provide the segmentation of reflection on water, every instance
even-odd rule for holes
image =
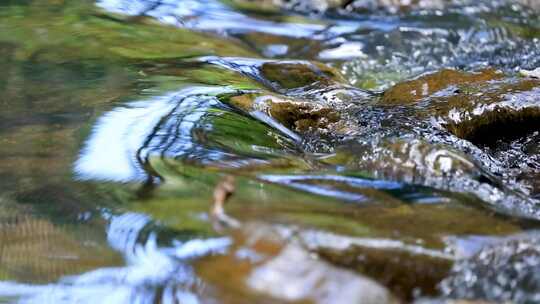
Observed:
[[[146,178],[145,172],[142,168],[140,160],[144,160],[155,148],[153,144],[158,146],[165,155],[171,150],[186,153],[192,149],[197,149],[193,142],[192,132],[196,125],[209,107],[216,103],[215,99],[205,100],[205,97],[197,98],[198,94],[224,93],[232,90],[226,88],[194,87],[144,101],[134,102],[114,110],[101,117],[94,127],[92,134],[75,165],[75,171],[81,179],[95,179],[125,182],[130,181],[140,181]],[[189,96],[195,96],[195,99],[188,99]],[[172,122],[165,121],[168,117]],[[175,136],[169,135],[174,132]]]
[[[358,28],[358,24],[343,22],[328,27],[320,24],[292,23],[280,23],[253,18],[233,10],[228,6],[215,0],[205,1],[163,1],[155,2],[143,0],[137,1],[113,0],[99,0],[96,5],[112,12],[136,16],[151,16],[167,24],[205,31],[214,31],[232,34],[238,34],[252,31],[283,36],[290,36],[295,38],[308,37],[312,39],[322,39],[339,34],[353,31]]]
[[[173,164],[185,163],[198,166],[218,166],[227,169],[240,169],[247,167],[270,165],[268,158],[283,157],[282,152],[277,152],[274,148],[280,136],[291,143],[300,143],[299,136],[268,115],[258,110],[242,116],[226,117],[234,114],[234,110],[219,101],[219,96],[225,94],[234,94],[239,91],[224,87],[191,87],[182,90],[119,107],[105,114],[98,120],[75,165],[74,169],[79,179],[124,182],[141,182],[153,177],[164,178],[151,163],[159,162]],[[371,192],[375,190],[388,193],[406,201],[430,203],[445,201],[444,197],[439,197],[434,191],[405,183],[331,174],[317,174],[273,175],[260,172],[253,177],[261,181],[280,185],[320,195],[334,197],[353,202],[372,202],[375,196]],[[269,139],[260,143],[241,136],[247,136],[243,129],[244,125],[237,123],[240,118],[245,119],[245,126],[253,128],[262,125],[261,130]],[[240,70],[248,68],[249,61],[240,67],[241,59],[233,63]],[[247,149],[237,149],[244,142],[248,145]],[[222,140],[233,140],[232,144],[226,145]],[[176,170],[173,174],[183,176],[183,172]],[[225,131],[221,138],[214,135]],[[252,129],[253,136],[257,136],[256,129]],[[198,179],[195,175],[185,179]]]
[[[79,178],[89,180],[95,179],[99,180],[124,182],[145,180],[149,171],[144,169],[151,157],[181,160],[201,165],[207,165],[220,162],[226,163],[228,167],[240,167],[244,164],[263,163],[264,159],[273,155],[272,146],[276,146],[275,139],[283,136],[260,123],[242,116],[218,100],[217,95],[237,92],[228,87],[191,87],[179,91],[143,101],[131,103],[113,110],[99,119],[75,164],[74,170]],[[250,138],[230,138],[237,133],[240,137],[242,122],[265,133],[257,139],[263,143],[266,137],[268,146],[259,146],[254,142],[247,142],[248,146],[246,150],[235,147]],[[276,123],[283,134],[291,134],[286,128]],[[231,146],[221,141],[233,139]]]
[[[168,246],[158,246],[157,241],[159,235],[152,231],[146,238],[142,233],[146,226],[153,224],[147,215],[134,213],[128,213],[112,217],[107,232],[107,238],[110,246],[121,253],[125,258],[126,266],[120,267],[101,268],[78,275],[64,278],[55,284],[45,285],[22,284],[14,282],[0,282],[0,297],[16,298],[19,303],[154,303],[159,300],[163,303],[199,303],[197,292],[205,286],[195,275],[191,266],[183,261],[211,254],[217,254],[224,253],[231,241],[227,238],[194,239],[183,242],[173,239]]]
[[[210,31],[220,35],[236,37],[257,49],[263,56],[286,58],[317,59],[331,62],[340,66],[350,82],[365,88],[384,89],[400,80],[445,67],[458,67],[472,70],[487,66],[502,68],[508,71],[521,68],[534,69],[538,64],[538,16],[534,10],[511,1],[453,1],[433,3],[398,1],[401,5],[422,8],[399,11],[396,7],[394,14],[382,13],[371,6],[394,6],[393,1],[356,1],[347,9],[329,9],[324,18],[313,19],[306,16],[294,16],[299,22],[288,22],[287,18],[272,21],[272,15],[256,14],[234,10],[234,3],[243,1],[229,1],[230,6],[216,1],[139,1],[102,0],[97,5],[111,12],[128,15],[139,15],[152,17],[163,23],[200,31]],[[302,7],[302,2],[309,7],[309,1],[294,1],[292,3],[276,1],[284,7]],[[319,1],[324,7],[333,1]]]
[[[173,94],[144,103],[134,103],[129,107],[118,108],[101,117],[95,126],[92,135],[83,149],[80,157],[75,164],[75,170],[79,177],[85,179],[98,179],[124,182],[131,181],[144,180],[146,175],[137,162],[136,157],[138,151],[153,128],[163,116],[169,112],[174,106],[170,101],[175,98]]]

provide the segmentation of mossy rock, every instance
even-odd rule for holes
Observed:
[[[413,80],[402,82],[384,92],[381,103],[387,105],[402,105],[413,104],[442,90],[453,86],[477,84],[481,84],[492,80],[496,80],[502,78],[503,74],[496,70],[492,69],[487,69],[474,73],[468,73],[450,69],[444,69],[435,73],[426,75]]]
[[[319,84],[322,86],[327,86],[344,81],[339,72],[331,68],[320,63],[305,63],[301,62],[297,63],[289,63],[267,62],[261,65],[261,75],[279,90],[284,90],[297,89],[315,84]]]

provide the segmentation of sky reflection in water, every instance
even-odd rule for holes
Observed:
[[[322,24],[279,23],[270,21],[255,19],[233,10],[229,7],[217,1],[176,1],[172,0],[166,1],[160,1],[159,5],[155,5],[152,1],[101,0],[97,2],[98,6],[112,12],[129,15],[145,15],[153,17],[166,24],[184,27],[197,30],[210,31],[224,31],[235,33],[251,32],[255,31],[274,35],[287,36],[297,38],[306,37],[312,39],[321,39],[328,38],[328,35],[336,36],[340,34],[356,31],[361,24],[354,22],[341,21],[330,27]]]
[[[125,106],[119,107],[105,114],[98,120],[77,161],[74,168],[76,175],[83,180],[98,180],[122,182],[143,181],[148,177],[141,167],[141,163],[150,151],[157,149],[159,155],[165,155],[168,149],[172,149],[171,145],[175,145],[174,151],[186,152],[197,148],[192,132],[197,123],[210,107],[218,101],[207,97],[188,100],[184,99],[193,95],[219,93],[231,91],[230,89],[217,87],[192,87],[177,92],[173,92],[143,101],[133,102]],[[162,119],[167,119],[178,124],[170,134],[152,133],[158,124],[168,123]],[[157,147],[149,147],[148,143],[154,138],[161,138]],[[174,116],[175,112],[186,116]],[[172,141],[169,146],[167,141]],[[146,151],[140,150],[146,147]],[[172,156],[180,156],[178,153]]]

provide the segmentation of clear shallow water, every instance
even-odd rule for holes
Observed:
[[[448,66],[472,69],[487,66],[499,68],[508,73],[537,67],[538,17],[534,10],[504,3],[467,3],[395,13],[377,9],[353,12],[330,8],[324,15],[277,10],[271,6],[255,8],[247,2],[191,1],[164,1],[158,5],[143,1],[61,2],[52,1],[31,1],[27,3],[1,3],[0,22],[1,110],[0,115],[0,301],[30,303],[267,303],[297,301],[339,303],[346,298],[382,303],[444,294],[437,284],[447,276],[454,260],[472,256],[486,245],[506,240],[499,238],[525,232],[535,237],[537,224],[484,209],[473,198],[408,181],[377,178],[369,170],[350,167],[347,156],[333,150],[331,139],[308,137],[267,112],[262,98],[249,111],[233,98],[265,90],[299,99],[313,96],[314,103],[331,99],[338,88],[353,103],[367,102],[371,95],[360,89],[385,89],[395,82]],[[314,86],[295,70],[274,74],[260,72],[267,59],[307,60],[318,60],[338,68],[347,86],[318,80]],[[225,172],[237,176],[236,191],[225,209],[241,226],[231,230],[210,219],[213,189]]]

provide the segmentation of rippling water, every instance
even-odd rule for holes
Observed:
[[[533,1],[180,1],[90,1],[0,1],[0,104],[0,301],[4,303],[299,303],[444,303],[448,299],[482,299],[535,304],[540,294],[538,230],[540,182],[538,82],[522,76],[540,66],[540,7]],[[220,221],[211,214],[212,204],[226,175],[235,177],[235,190],[225,206],[227,217]],[[428,76],[445,68],[477,73],[472,76]],[[508,114],[482,125],[482,118],[502,112]],[[490,67],[499,72],[477,72]]]

